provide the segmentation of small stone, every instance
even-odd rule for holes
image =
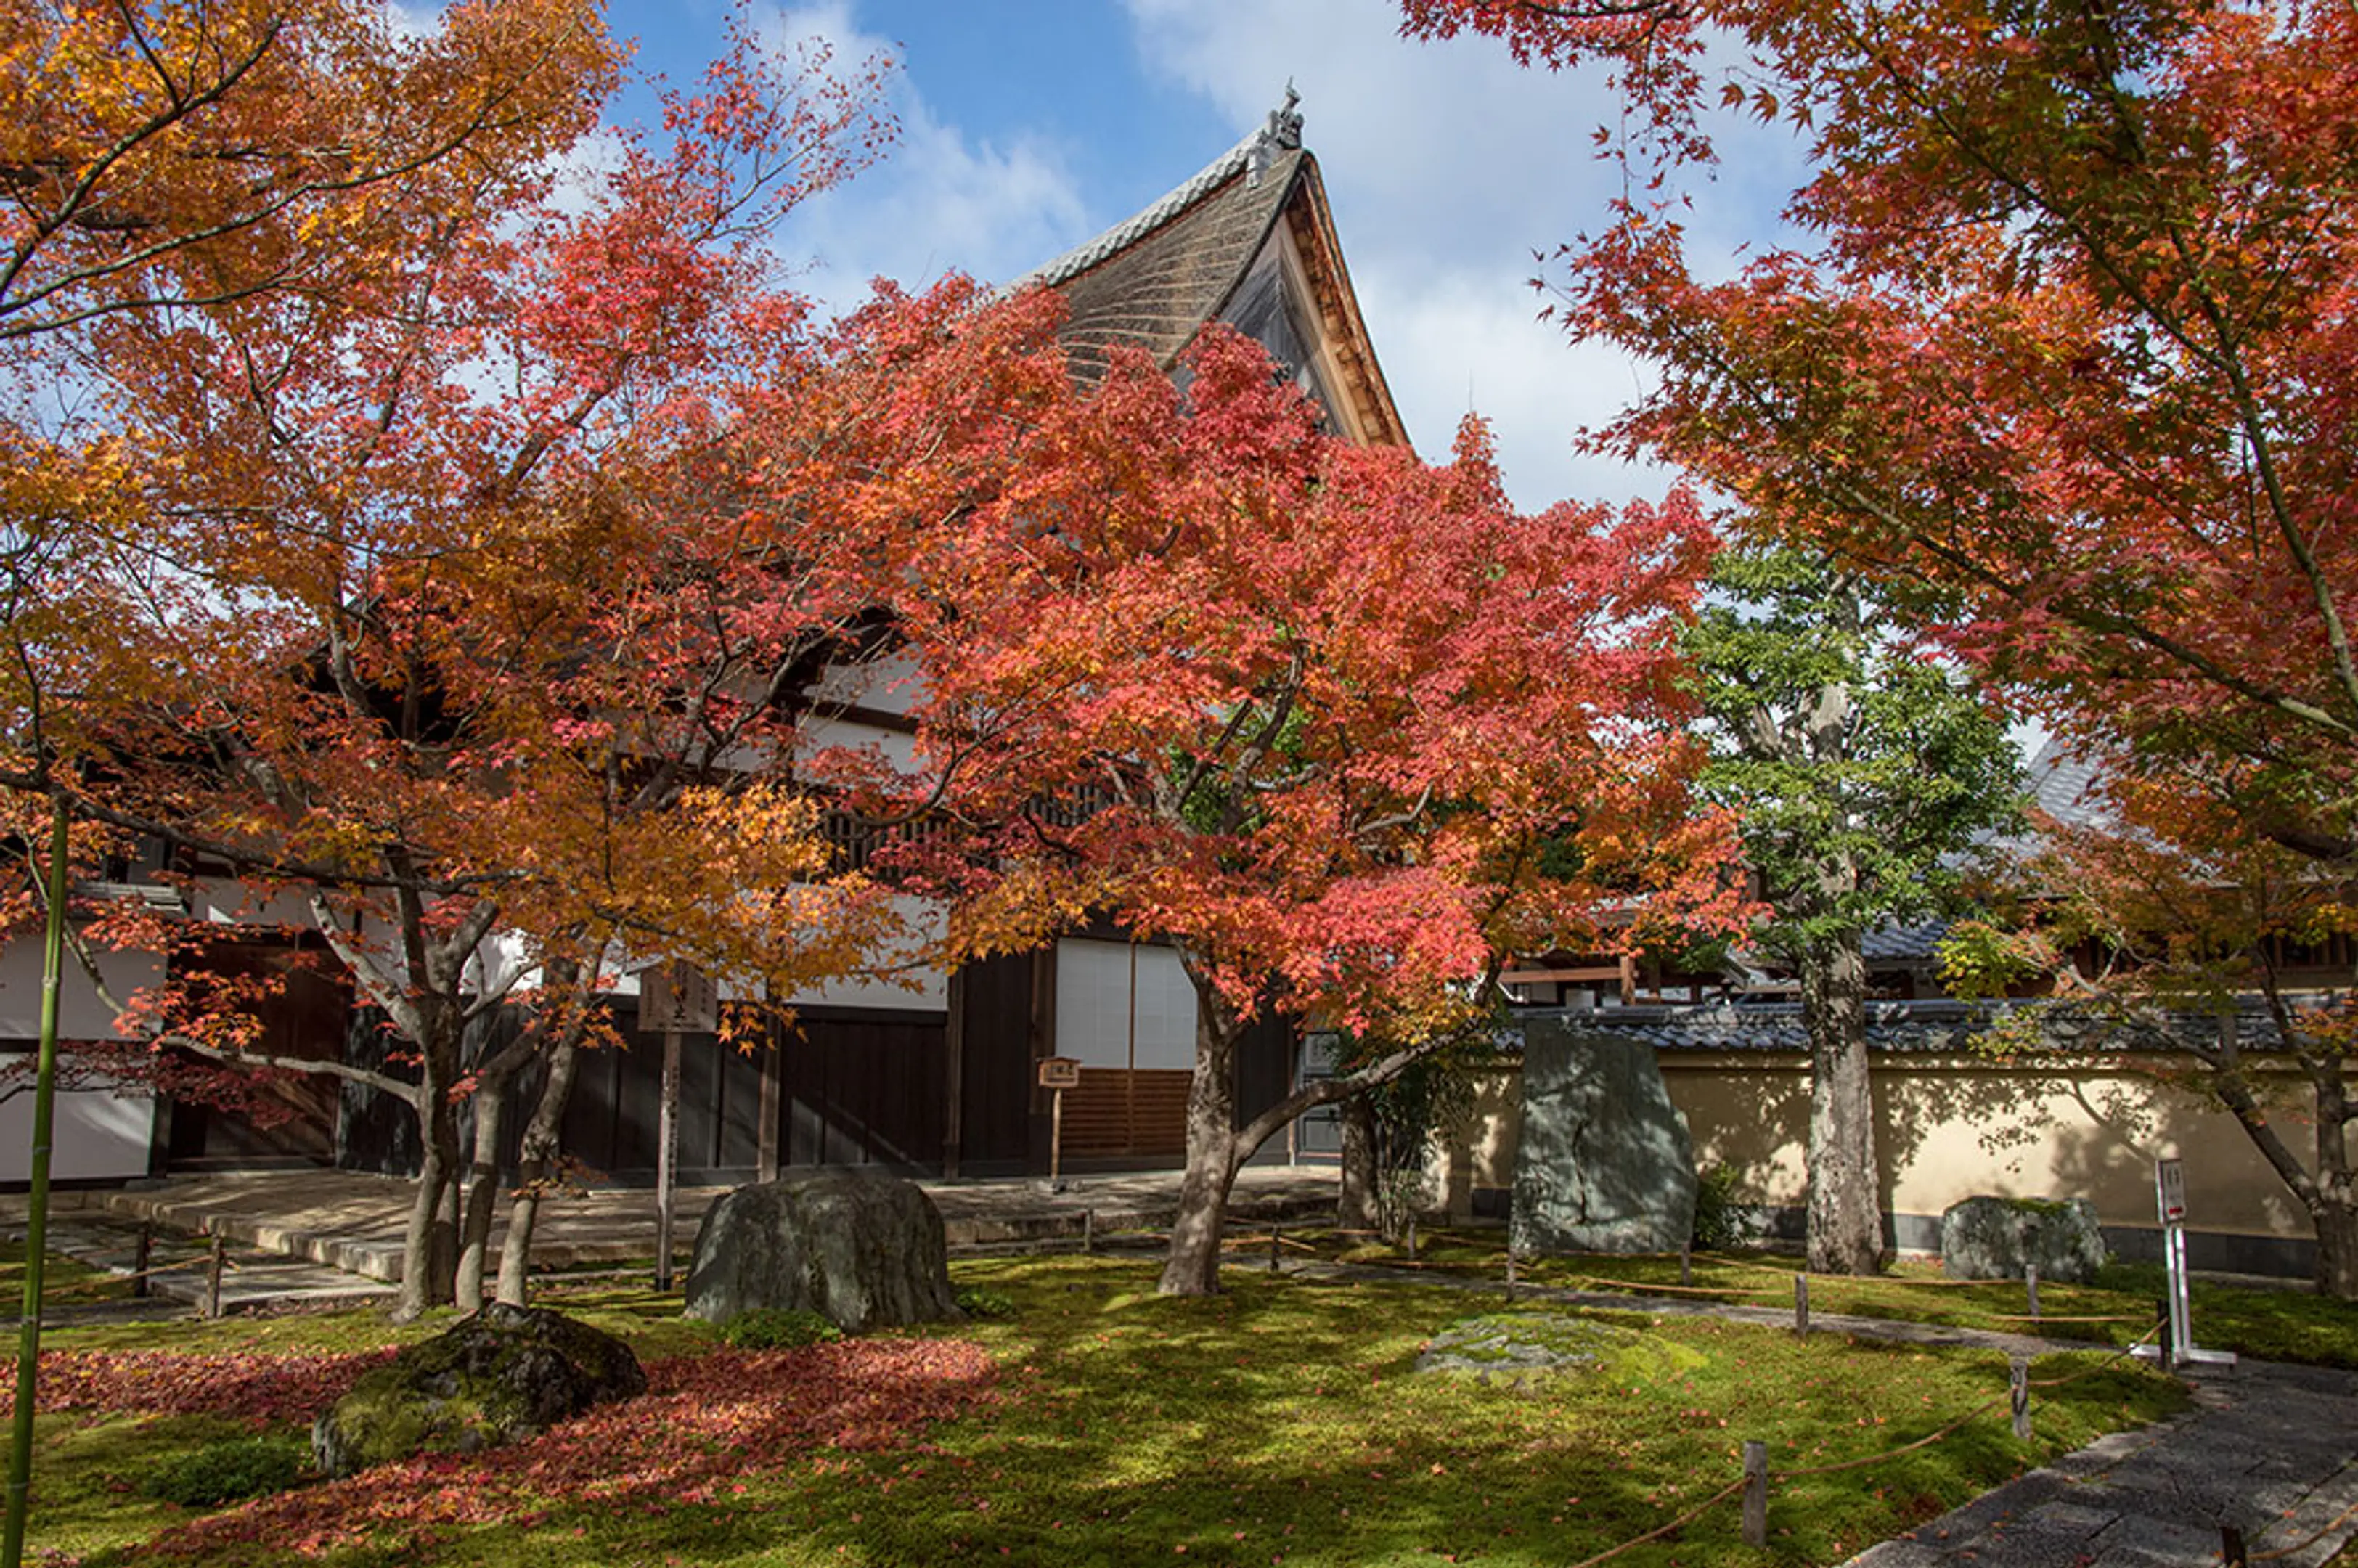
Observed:
[[[1419,1373],[1472,1373],[1478,1384],[1488,1385],[1495,1378],[1511,1390],[1524,1391],[1547,1376],[1600,1370],[1617,1383],[1684,1375],[1704,1365],[1706,1357],[1691,1347],[1661,1336],[1562,1312],[1512,1311],[1478,1315],[1457,1322],[1432,1336],[1412,1367]]]

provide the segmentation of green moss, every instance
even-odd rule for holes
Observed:
[[[475,1379],[464,1379],[446,1396],[422,1399],[399,1367],[386,1367],[366,1375],[322,1420],[332,1424],[340,1451],[350,1455],[350,1468],[363,1468],[405,1458],[421,1452],[463,1452],[482,1445],[479,1432],[487,1425],[503,1428],[521,1418],[514,1400],[486,1397]]]
[[[2071,1212],[2071,1205],[2066,1200],[2010,1196],[1997,1199],[2006,1207],[2017,1213],[2044,1217],[2055,1217],[2067,1215]]]
[[[167,1462],[149,1474],[141,1489],[148,1496],[188,1508],[207,1508],[289,1489],[300,1481],[308,1458],[301,1444],[283,1437],[251,1437],[211,1444]]]
[[[756,1308],[737,1314],[722,1328],[724,1341],[737,1348],[752,1350],[796,1347],[842,1340],[842,1330],[821,1314],[806,1309]]]
[[[992,1318],[1011,1316],[1017,1309],[1013,1299],[1003,1292],[980,1286],[967,1286],[957,1291],[955,1300],[958,1308],[971,1317]]]

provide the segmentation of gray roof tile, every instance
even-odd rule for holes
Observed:
[[[2104,1052],[2150,1049],[2151,1043],[2125,1037],[2092,1011],[2074,1004],[2041,1001],[1979,1002],[1944,1000],[1867,1003],[1868,1045],[1874,1051],[1900,1053],[1966,1051],[1996,1019],[2010,1013],[2031,1011],[2039,1018],[2046,1040],[2058,1051]],[[1641,1006],[1545,1011],[1579,1028],[1637,1035],[1663,1051],[1745,1051],[1804,1052],[1809,1048],[1799,1001],[1708,1004],[1692,1006]],[[2247,1002],[2238,1011],[2238,1029],[2245,1048],[2275,1050],[2282,1044],[2270,1016],[2256,1002]],[[2181,1041],[2207,1044],[2215,1038],[2216,1022],[2205,1013],[2173,1012],[2172,1029]]]

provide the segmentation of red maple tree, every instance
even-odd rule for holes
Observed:
[[[1094,913],[1176,948],[1198,1004],[1180,1210],[1162,1288],[1184,1294],[1215,1291],[1224,1205],[1238,1167],[1271,1134],[1304,1111],[1388,1078],[1451,1035],[1505,952],[1641,940],[1630,909],[1709,919],[1736,902],[1717,878],[1722,825],[1686,816],[1687,745],[1671,644],[1711,539],[1685,494],[1621,514],[1567,505],[1524,516],[1506,503],[1481,427],[1468,424],[1451,464],[1428,467],[1405,450],[1361,449],[1321,430],[1316,407],[1274,379],[1258,346],[1215,333],[1186,362],[1186,390],[1132,362],[1090,396],[1043,395],[1036,462],[925,541],[903,625],[927,678],[916,716],[933,788],[982,833],[951,841],[968,858],[943,874],[956,892],[955,939],[968,953],[1019,948]],[[1269,1011],[1318,1017],[1394,1044],[1354,1074],[1306,1086],[1243,1120],[1234,1097],[1235,1052],[1248,1022]]]

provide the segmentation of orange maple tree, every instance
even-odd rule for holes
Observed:
[[[1198,1004],[1183,1190],[1163,1290],[1193,1294],[1216,1290],[1221,1221],[1236,1170],[1268,1137],[1304,1111],[1388,1079],[1453,1035],[1506,952],[1640,941],[1649,920],[1726,918],[1736,899],[1719,879],[1725,824],[1688,816],[1673,642],[1710,541],[1691,501],[1519,514],[1505,501],[1481,427],[1468,424],[1449,465],[1427,466],[1403,449],[1364,449],[1321,430],[1318,414],[1249,341],[1214,333],[1187,362],[1185,393],[1139,363],[1126,364],[1091,396],[1049,396],[1033,416],[1044,460],[1014,472],[1004,492],[946,521],[914,558],[902,628],[926,675],[916,716],[931,787],[978,832],[936,842],[930,868],[956,895],[953,935],[965,952],[1018,949],[1093,914],[1175,948]],[[1319,1018],[1395,1044],[1351,1074],[1305,1086],[1244,1119],[1235,1099],[1236,1051],[1248,1022],[1267,1011]]]
[[[558,136],[478,145],[431,177],[372,184],[365,207],[283,227],[268,213],[237,231],[244,245],[283,244],[285,266],[244,287],[99,309],[48,343],[99,396],[115,484],[49,531],[14,587],[32,612],[12,621],[11,784],[57,795],[82,817],[154,839],[321,945],[399,1037],[399,1071],[295,1059],[268,1065],[360,1080],[411,1107],[422,1167],[406,1239],[402,1308],[481,1296],[505,1091],[527,1060],[554,1053],[525,1148],[528,1177],[553,1147],[569,1050],[601,1025],[595,1000],[631,956],[691,957],[749,996],[856,966],[891,923],[884,903],[860,878],[832,880],[814,807],[793,781],[795,697],[831,656],[857,657],[869,605],[860,543],[805,493],[819,480],[757,470],[749,444],[872,465],[876,443],[803,423],[828,404],[792,398],[838,353],[773,280],[765,240],[797,200],[856,170],[885,136],[873,74],[767,56],[747,32],[694,90],[667,96],[664,134],[602,152],[584,189],[556,189],[552,154],[577,157],[613,81],[591,17],[584,60],[530,35],[535,10],[454,12],[446,37],[486,27],[563,78]],[[179,1023],[223,1016],[156,995],[142,1018],[154,1043],[248,1063],[244,1041]],[[528,995],[532,1020],[511,1044],[469,1060],[469,1025]],[[447,1217],[460,1172],[457,1103],[473,1096],[476,1157],[461,1245]],[[522,1292],[530,1201],[509,1233],[503,1289]],[[302,249],[366,245],[323,281]],[[459,97],[484,84],[423,74],[409,90]],[[114,940],[166,944],[119,910]]]
[[[2347,622],[2358,576],[2349,412],[2358,228],[2346,196],[2358,150],[2358,20],[2345,11],[2215,0],[2119,7],[1949,0],[1715,0],[1590,5],[1579,0],[1405,0],[1408,31],[1497,35],[1529,63],[1609,60],[1640,107],[1632,137],[1599,136],[1631,169],[1627,196],[1552,264],[1564,323],[1652,359],[1660,381],[1604,438],[1671,458],[1731,492],[1779,535],[1823,546],[1884,579],[2088,758],[2208,807],[2163,816],[2201,829],[2175,841],[2196,867],[2276,843],[2339,880],[2358,849],[2358,664]],[[1793,237],[1733,266],[1693,254],[1686,211],[1711,157],[1711,114],[1721,110],[1801,139],[1808,168],[1783,209]],[[2309,1174],[2343,1207],[2358,1200],[2337,1155]],[[2343,1292],[2358,1290],[2358,1245],[2328,1271]],[[2351,1097],[2333,1087],[2325,1108],[2339,1150]]]

